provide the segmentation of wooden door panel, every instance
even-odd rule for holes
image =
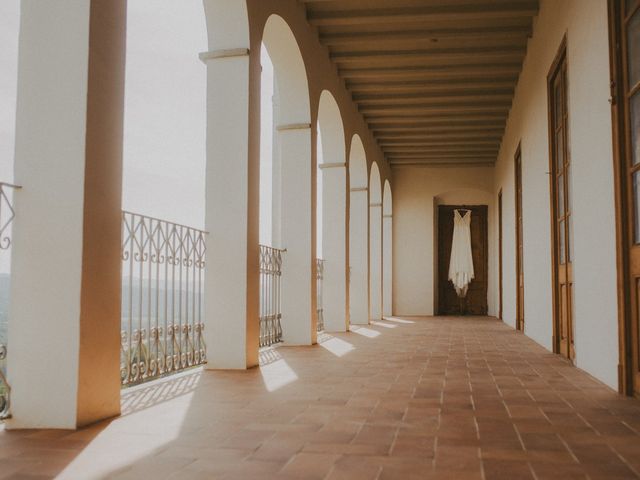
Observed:
[[[438,315],[486,315],[488,311],[487,297],[488,283],[488,249],[487,206],[461,206],[441,205],[438,209]],[[474,278],[470,284],[466,298],[461,301],[458,297],[452,284],[448,279],[448,273],[453,233],[453,210],[463,208],[471,210],[471,232],[472,254],[474,266]]]
[[[499,286],[498,284],[499,292],[499,305],[498,316],[500,320],[503,320],[503,214],[502,191],[501,189],[498,194],[498,264]]]
[[[552,256],[555,351],[571,359],[574,359],[573,336],[573,323],[572,290],[573,286],[571,248],[572,217],[569,184],[570,180],[569,176],[571,159],[567,141],[568,135],[567,69],[565,45],[564,41],[548,76],[549,118],[550,158],[550,181],[553,255]]]
[[[525,320],[524,295],[524,253],[522,201],[523,194],[522,177],[522,160],[520,146],[518,146],[514,159],[515,183],[515,199],[516,221],[516,329],[523,331]]]
[[[618,252],[619,311],[620,359],[620,389],[623,393],[640,395],[640,147],[640,0],[608,0],[611,65],[611,101],[613,118],[614,160],[616,204],[616,232]]]

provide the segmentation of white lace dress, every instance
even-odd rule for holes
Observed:
[[[471,211],[467,211],[461,216],[459,210],[454,210],[454,226],[451,253],[448,278],[452,282],[458,296],[463,299],[466,296],[469,284],[474,277],[474,270],[472,254],[470,225],[471,219]]]

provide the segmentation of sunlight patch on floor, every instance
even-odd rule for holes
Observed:
[[[373,321],[369,322],[373,325],[374,325],[386,328],[396,328],[398,325],[386,323],[378,321]]]
[[[324,334],[322,338],[319,338],[318,344],[337,357],[341,357],[356,349],[352,344],[343,340],[339,338],[334,337],[330,335]]]
[[[375,338],[381,335],[380,332],[365,327],[352,325],[350,328],[350,331],[357,334],[370,338]]]
[[[280,359],[266,365],[261,366],[260,371],[264,385],[269,392],[275,391],[297,380],[298,376],[295,372],[284,359]]]
[[[416,322],[409,320],[403,319],[395,317],[383,317],[383,320],[399,323],[406,324],[413,324]]]
[[[151,457],[161,449],[178,439],[183,429],[183,424],[193,398],[194,393],[190,392],[172,400],[170,413],[162,412],[167,406],[153,407],[115,419],[90,442],[67,466],[56,478],[61,479],[81,479],[108,478],[117,472]]]

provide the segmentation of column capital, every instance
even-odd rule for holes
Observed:
[[[322,169],[339,168],[346,168],[346,164],[347,163],[344,162],[340,163],[323,163],[318,165],[318,168]]]
[[[277,131],[300,130],[306,130],[311,128],[311,124],[309,123],[294,123],[290,124],[278,125],[276,128]]]
[[[202,62],[206,64],[208,60],[213,60],[226,58],[241,57],[248,56],[250,52],[248,48],[235,48],[231,49],[223,49],[215,50],[199,53],[199,58]]]

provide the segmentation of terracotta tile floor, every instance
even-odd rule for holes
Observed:
[[[347,334],[323,335],[319,346],[281,348],[264,352],[262,368],[244,372],[191,372],[178,378],[127,391],[123,396],[124,417],[79,431],[0,431],[0,479],[78,478],[163,479],[458,479],[608,479],[639,478],[640,466],[640,402],[621,397],[605,386],[496,320],[483,318],[432,318],[424,319],[393,319],[358,328]]]

